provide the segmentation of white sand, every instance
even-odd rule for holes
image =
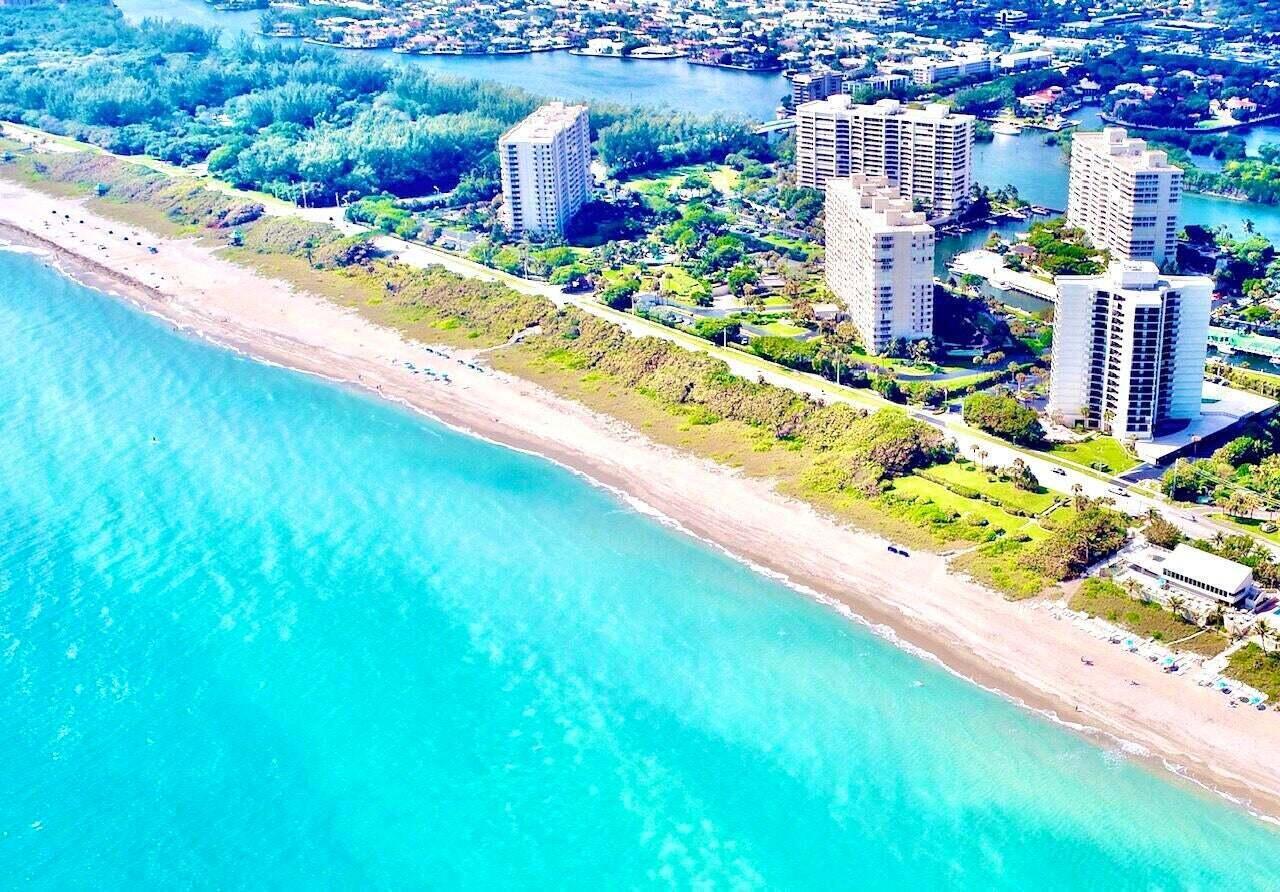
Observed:
[[[781,496],[769,484],[651,442],[638,431],[515,377],[472,370],[323,300],[220,259],[207,246],[142,234],[127,241],[121,235],[135,230],[93,214],[77,201],[52,197],[0,180],[0,222],[47,243],[59,264],[98,287],[105,287],[182,327],[260,358],[366,388],[476,434],[556,459],[672,518],[687,530],[824,597],[937,656],[950,669],[1090,733],[1110,734],[1139,746],[1149,765],[1167,764],[1261,812],[1280,816],[1280,714],[1227,708],[1225,697],[1160,669],[1045,614],[947,572],[943,557],[922,553],[903,558],[887,553],[882,539],[838,525],[803,503]],[[449,374],[452,385],[433,381],[392,363],[392,359]],[[154,255],[134,242],[160,247]]]

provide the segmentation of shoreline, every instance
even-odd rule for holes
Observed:
[[[161,250],[154,256],[132,242],[105,243],[105,228],[136,229],[98,216],[73,199],[55,198],[9,182],[0,182],[0,238],[38,248],[64,273],[225,348],[382,397],[469,435],[545,458],[616,494],[628,504],[871,628],[882,637],[1025,709],[1220,795],[1263,818],[1280,814],[1280,770],[1256,764],[1253,752],[1280,751],[1280,725],[1272,716],[1226,709],[1222,697],[1171,676],[1025,604],[1014,604],[946,570],[944,557],[925,553],[910,558],[914,587],[902,579],[903,559],[886,555],[883,539],[836,524],[804,503],[782,496],[770,484],[652,442],[627,425],[557,396],[528,381],[494,371],[474,372],[452,356],[471,356],[470,351],[433,352],[334,304],[225,261],[194,241],[145,236]],[[454,384],[426,383],[403,367],[404,361],[450,374]],[[1097,666],[1084,672],[1077,661],[1084,654]],[[61,218],[72,209],[82,224]]]

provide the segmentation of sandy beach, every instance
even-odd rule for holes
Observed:
[[[805,504],[781,495],[765,482],[657,444],[634,429],[514,376],[472,366],[464,351],[428,349],[336,305],[221,259],[206,245],[154,236],[96,215],[76,200],[56,198],[0,180],[0,241],[36,247],[61,269],[201,337],[246,354],[375,393],[468,432],[560,462],[705,540],[933,657],[955,672],[1163,770],[1169,768],[1264,815],[1280,816],[1280,763],[1264,755],[1280,753],[1280,715],[1227,707],[1226,698],[1094,637],[1026,603],[1016,603],[947,571],[943,556],[917,552],[907,559],[886,552],[884,540],[840,525]],[[410,372],[406,362],[436,375]]]

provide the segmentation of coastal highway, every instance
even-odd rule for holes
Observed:
[[[261,204],[269,215],[299,216],[312,221],[332,224],[345,234],[374,233],[374,245],[412,266],[440,266],[460,276],[501,283],[517,291],[548,299],[561,307],[568,305],[619,325],[633,335],[657,337],[722,359],[736,375],[763,380],[825,401],[838,401],[870,410],[893,405],[870,391],[839,386],[815,374],[785,368],[738,349],[724,347],[628,313],[616,311],[587,296],[566,294],[556,286],[511,275],[442,249],[406,241],[345,220],[338,208],[303,208],[263,193],[241,190],[207,175],[200,168],[182,168],[142,156],[119,156],[92,145],[20,125],[2,123],[0,129],[7,137],[22,141],[37,151],[85,151],[111,155],[129,163],[141,164],[166,175],[194,180],[206,187]],[[966,426],[958,416],[936,414],[911,407],[901,407],[915,417],[942,430],[952,437],[965,457],[975,457],[977,450],[985,451],[988,463],[1007,464],[1017,457],[1025,461],[1043,485],[1068,495],[1077,487],[1089,497],[1112,499],[1117,508],[1137,517],[1155,509],[1190,536],[1203,539],[1220,532],[1232,535],[1241,531],[1215,522],[1204,512],[1176,507],[1135,489],[1128,482],[1043,453],[1021,449]],[[1255,536],[1255,540],[1280,553],[1274,544]]]
[[[398,257],[399,262],[421,267],[437,265],[462,276],[501,283],[520,292],[543,297],[560,306],[569,305],[619,325],[633,335],[657,337],[722,359],[736,375],[755,378],[830,402],[838,401],[869,410],[898,405],[883,399],[871,391],[840,386],[820,376],[785,368],[735,348],[728,348],[631,314],[611,309],[590,296],[566,294],[558,287],[508,274],[447,251],[378,233],[373,240],[378,248]],[[1208,538],[1217,533],[1236,534],[1240,531],[1212,520],[1205,511],[1177,508],[1132,486],[1130,482],[1033,450],[1021,449],[968,426],[954,414],[938,414],[908,406],[899,406],[914,417],[936,427],[954,439],[964,457],[975,458],[980,450],[985,453],[984,463],[1008,465],[1017,457],[1025,461],[1042,484],[1065,495],[1073,495],[1077,485],[1085,496],[1110,499],[1117,509],[1137,518],[1155,510],[1192,538]],[[368,227],[345,221],[331,209],[297,209],[286,205],[282,210],[320,222],[332,223],[348,234],[371,231]],[[1278,552],[1271,543],[1257,539]]]
[[[633,335],[658,337],[723,359],[735,374],[764,381],[828,401],[837,401],[870,410],[894,405],[870,391],[839,386],[823,377],[782,367],[734,348],[728,348],[628,313],[616,311],[587,296],[570,295],[549,284],[527,280],[494,270],[449,252],[387,236],[377,236],[374,243],[381,249],[397,255],[400,261],[414,266],[439,265],[459,275],[500,282],[522,292],[544,297],[561,306],[569,305],[620,325]],[[937,414],[908,406],[900,406],[911,415],[942,430],[956,442],[962,455],[973,459],[981,449],[986,463],[1008,465],[1017,457],[1025,461],[1044,486],[1070,496],[1078,485],[1085,496],[1110,499],[1117,509],[1136,517],[1156,510],[1192,538],[1207,538],[1219,532],[1233,534],[1240,531],[1215,522],[1205,512],[1175,507],[1132,486],[1129,482],[1032,450],[1022,449],[969,427],[955,414]]]

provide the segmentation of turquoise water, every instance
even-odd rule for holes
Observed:
[[[1028,888],[1038,885],[1121,888],[1265,888],[1280,871],[1280,833],[1213,798],[1131,764],[899,650],[845,619],[644,516],[553,464],[468,438],[374,400],[204,345],[17,254],[0,252],[0,550],[1,864],[5,883],[41,887],[599,887],[691,886]]]

